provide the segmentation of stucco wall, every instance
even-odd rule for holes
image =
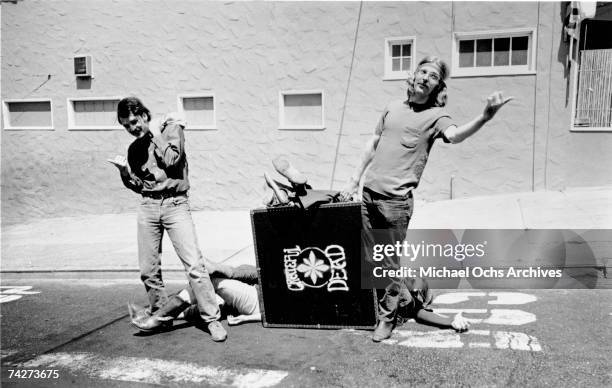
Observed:
[[[534,175],[535,189],[611,184],[610,161],[611,134],[569,133],[571,94],[568,103],[562,55],[560,5],[556,3],[391,3],[363,2],[342,134],[338,137],[360,6],[358,2],[296,3],[149,2],[25,1],[2,4],[2,98],[52,97],[55,130],[46,132],[2,131],[2,218],[8,222],[46,216],[132,211],[138,196],[124,189],[115,170],[105,159],[124,152],[132,138],[123,131],[67,131],[66,97],[139,95],[154,113],[177,110],[177,94],[213,90],[217,105],[217,131],[187,131],[187,151],[189,155],[192,203],[195,209],[243,209],[258,206],[264,194],[262,172],[273,170],[270,161],[277,155],[285,155],[306,173],[314,187],[330,188],[338,138],[340,143],[333,187],[340,189],[358,162],[360,153],[386,102],[405,96],[404,81],[383,81],[383,53],[385,37],[416,35],[417,58],[430,54],[450,59],[452,32],[521,27],[538,27],[538,75],[449,79],[449,110],[458,123],[469,119],[481,111],[486,95],[497,88],[516,97],[483,132],[459,145],[436,144],[417,195],[430,200],[449,198],[449,177],[455,176],[454,197],[531,190]],[[293,89],[323,89],[325,94],[325,130],[278,130],[278,92]],[[75,54],[92,54],[95,77],[90,84],[78,83],[72,74],[72,59]]]

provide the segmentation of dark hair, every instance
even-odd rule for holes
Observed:
[[[418,63],[417,70],[424,64],[432,64],[439,68],[441,78],[438,85],[434,91],[430,94],[428,103],[437,107],[445,107],[448,98],[447,93],[447,87],[445,81],[449,74],[448,66],[444,61],[437,57],[433,56],[427,56]],[[414,93],[414,74],[409,74],[407,81],[408,85],[408,97]]]
[[[134,114],[136,116],[147,115],[147,121],[150,121],[151,117],[150,111],[144,105],[137,97],[126,97],[119,101],[117,108],[117,119],[119,122],[121,118],[125,118],[129,117],[130,113]]]

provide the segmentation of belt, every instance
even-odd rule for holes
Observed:
[[[372,199],[381,200],[406,200],[414,197],[413,196],[412,190],[409,190],[407,194],[404,196],[389,196],[381,194],[367,187],[364,187],[363,190],[368,192],[372,198]]]
[[[163,199],[175,197],[182,196],[186,195],[186,192],[179,192],[181,193],[166,191],[162,191],[158,192],[143,192],[141,193],[143,197],[145,197],[155,199]]]

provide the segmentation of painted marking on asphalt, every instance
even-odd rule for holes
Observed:
[[[500,349],[509,349],[533,351],[541,351],[542,349],[537,339],[524,333],[512,332],[507,332],[500,331],[493,333],[496,342],[495,346]]]
[[[448,293],[439,295],[434,299],[433,304],[455,304],[468,301],[470,297],[482,297],[486,296],[486,292],[456,292],[454,293]]]
[[[491,330],[470,330],[469,333],[473,335],[476,335],[489,336],[491,332],[489,331]]]
[[[289,373],[285,371],[269,370],[245,368],[241,369],[232,369],[219,367],[205,366],[193,363],[170,360],[127,357],[108,357],[87,352],[83,353],[56,353],[41,355],[34,359],[16,366],[23,368],[59,368],[67,370],[73,373],[81,373],[93,378],[166,385],[177,383],[199,383],[213,386],[234,387],[269,387],[279,384]]]
[[[537,319],[535,314],[528,312],[516,309],[492,309],[490,317],[486,318],[481,322],[484,323],[498,325],[515,325],[515,326],[528,324],[529,323],[536,322]]]
[[[517,292],[456,292],[454,293],[448,293],[439,295],[434,299],[433,304],[455,304],[469,301],[472,298],[478,298],[488,296],[496,297],[496,299],[488,301],[488,304],[497,305],[519,305],[531,303],[537,300],[537,297],[533,295]]]
[[[497,325],[507,325],[518,326],[528,324],[536,321],[537,319],[535,314],[517,309],[491,309],[489,317],[485,318],[479,318],[463,317],[471,323],[481,323]],[[473,314],[484,314],[489,312],[489,310],[483,309],[447,309],[449,308],[434,309],[435,313],[445,314],[456,314],[460,313]]]
[[[433,310],[438,313],[445,314],[469,313],[476,314],[483,314],[488,312],[488,310],[486,309],[465,309],[443,308],[437,308]]]
[[[391,341],[395,341],[393,344],[410,347],[429,348],[462,348],[464,345],[460,338],[460,335],[452,331],[434,331],[426,332],[410,331],[396,330],[393,336],[399,338],[394,338],[383,341],[384,343],[391,344]]]
[[[426,331],[396,330],[391,338],[381,342],[390,345],[396,345],[409,347],[426,348],[463,348],[467,346],[469,348],[492,348],[540,352],[542,349],[537,339],[524,333],[516,332],[480,330],[472,330],[463,334],[459,334],[451,330],[431,331]],[[481,340],[493,340],[493,345],[489,342],[484,342]],[[473,339],[477,341],[472,342]]]
[[[0,295],[0,303],[6,303],[20,299],[23,296],[17,295]]]
[[[497,305],[519,305],[531,303],[536,301],[537,297],[534,295],[517,292],[489,292],[488,295],[497,297],[497,299],[495,300],[488,301],[488,304]]]
[[[17,353],[17,351],[9,349],[0,349],[0,359],[4,359],[13,355]]]
[[[537,338],[520,332],[480,330],[473,328],[467,332],[459,334],[452,330],[434,331],[427,331],[395,330],[392,337],[381,342],[389,345],[395,345],[424,348],[492,348],[540,352],[542,348]],[[449,308],[435,308],[434,312],[444,314],[490,314],[485,318],[464,318],[472,323],[518,326],[535,322],[537,319],[535,314],[517,309],[501,309]],[[495,299],[487,302],[492,305],[508,305],[515,304],[522,305],[534,302],[538,299],[534,295],[517,292],[457,292],[438,295],[433,304],[451,305],[468,301],[472,298],[481,298],[487,296],[495,297]]]
[[[40,291],[28,291],[32,289],[32,286],[0,286],[0,303],[5,303],[17,300],[21,298],[25,295],[31,295],[40,293]]]

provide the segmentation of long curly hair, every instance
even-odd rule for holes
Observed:
[[[448,66],[444,61],[437,57],[433,56],[427,56],[418,63],[417,70],[423,65],[431,63],[439,68],[441,78],[435,90],[433,90],[429,97],[427,104],[438,107],[445,107],[448,98],[447,93],[447,87],[445,80],[449,74]],[[409,73],[407,79],[407,85],[408,83],[407,91],[408,99],[414,92],[414,85],[415,73]]]

